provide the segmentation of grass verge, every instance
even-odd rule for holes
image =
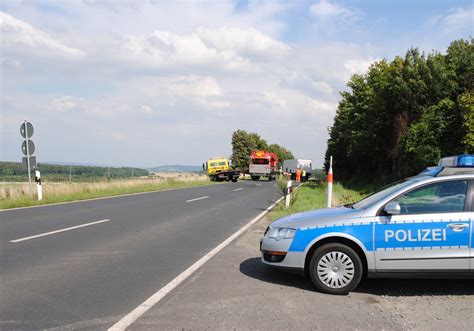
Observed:
[[[7,209],[74,201],[136,193],[150,192],[171,189],[200,186],[214,184],[207,180],[183,180],[168,179],[164,180],[125,180],[109,181],[90,183],[43,183],[43,201],[38,201],[36,195],[29,197],[28,192],[28,184],[21,183],[11,184],[2,184],[0,188],[0,209]],[[33,185],[34,192],[37,185]]]
[[[326,193],[327,185],[328,184],[314,181],[308,182],[293,193],[291,203],[289,209],[285,208],[284,202],[279,203],[273,210],[269,216],[272,221],[281,217],[300,212],[321,208],[325,208],[326,204]],[[346,188],[340,184],[337,183],[333,185],[333,206],[355,202],[365,197],[361,193]]]

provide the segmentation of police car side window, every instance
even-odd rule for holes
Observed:
[[[428,185],[422,187],[409,192],[397,198],[394,201],[398,202],[401,208],[401,214],[441,213],[454,212],[463,212],[466,198],[467,186],[468,188],[467,181],[447,181]]]

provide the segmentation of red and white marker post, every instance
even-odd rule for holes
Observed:
[[[332,159],[332,156],[330,156],[330,163],[328,172],[327,183],[327,208],[331,208],[332,204],[332,198],[333,180]]]

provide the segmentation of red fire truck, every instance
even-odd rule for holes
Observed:
[[[276,154],[262,150],[255,150],[251,152],[250,158],[249,173],[251,176],[252,180],[259,180],[263,176],[267,177],[269,181],[275,179],[278,172],[278,158]]]

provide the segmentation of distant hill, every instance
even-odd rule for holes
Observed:
[[[41,171],[42,177],[53,181],[72,180],[87,180],[108,178],[112,179],[144,176],[148,176],[148,171],[144,169],[128,167],[106,167],[75,165],[63,165],[43,163],[38,163],[37,169]],[[22,164],[18,162],[6,162],[0,161],[0,180],[5,181],[21,181],[28,178],[27,173],[22,167]]]
[[[161,165],[163,166],[152,167],[154,168],[149,168],[145,169],[151,172],[175,172],[184,173],[201,172],[202,170],[202,166],[184,165]]]
[[[70,162],[46,161],[41,163],[45,164],[54,165],[73,166],[79,166],[98,167],[113,167],[117,168],[122,167],[124,166],[120,166],[108,164],[89,163],[77,162]]]

